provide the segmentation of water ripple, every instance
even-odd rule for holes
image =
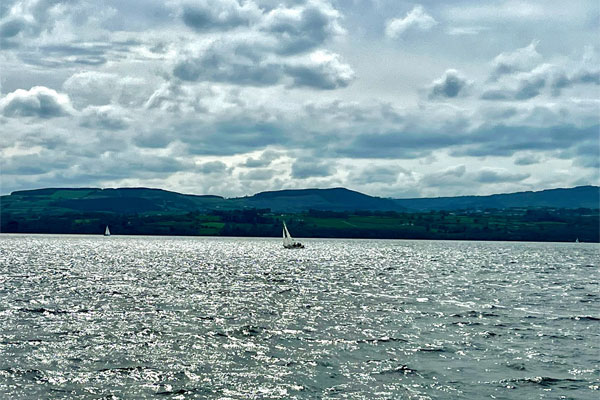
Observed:
[[[584,244],[345,240],[307,240],[303,251],[285,251],[276,239],[0,235],[0,398],[31,399],[47,398],[308,399],[351,399],[544,398],[597,399],[600,382],[600,331],[599,254],[597,245]]]

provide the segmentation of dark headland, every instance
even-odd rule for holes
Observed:
[[[188,195],[159,189],[139,188],[102,189],[96,188],[52,188],[18,191],[0,198],[0,232],[5,233],[66,233],[101,234],[107,224],[113,234],[170,235],[281,236],[281,220],[286,220],[291,231],[298,237],[389,238],[424,239],[555,241],[600,242],[600,219],[599,214],[600,186],[581,186],[573,188],[477,196],[401,199],[375,197],[343,188],[287,190],[264,192],[242,198],[227,198],[211,195]]]

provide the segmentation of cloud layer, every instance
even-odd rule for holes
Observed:
[[[3,69],[0,104],[2,194],[19,189],[54,186],[152,186],[192,193],[237,196],[285,188],[344,186],[375,195],[396,197],[434,195],[480,194],[599,183],[600,50],[590,38],[595,26],[589,15],[600,11],[596,2],[582,2],[566,10],[557,2],[500,2],[489,5],[467,0],[460,8],[434,3],[407,6],[401,2],[337,2],[325,0],[187,0],[90,3],[82,0],[11,0],[0,4],[0,59]]]

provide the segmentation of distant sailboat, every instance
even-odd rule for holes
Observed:
[[[296,242],[292,237],[289,232],[285,223],[284,221],[283,224],[283,247],[289,249],[304,248],[304,246],[300,242]]]
[[[577,238],[576,237],[575,243],[579,243],[579,239]]]
[[[111,236],[111,235],[108,225],[107,225],[105,229],[104,236]]]

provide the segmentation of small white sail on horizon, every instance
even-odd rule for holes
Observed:
[[[105,229],[104,236],[111,236],[111,235],[108,225],[107,225]]]
[[[296,242],[292,237],[287,228],[287,227],[284,220],[283,223],[283,244],[284,248],[292,249],[295,248],[304,248],[304,246],[300,242]]]

